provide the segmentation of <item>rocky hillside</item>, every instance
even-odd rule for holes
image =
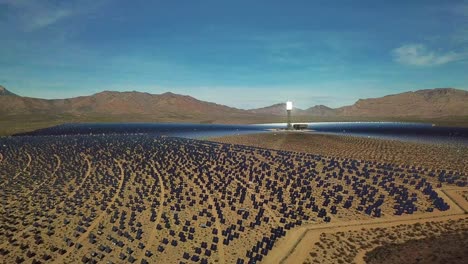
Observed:
[[[323,117],[406,117],[437,118],[445,116],[468,116],[468,91],[450,88],[438,88],[434,89],[429,89],[384,96],[385,97],[366,99],[359,99],[355,104],[334,109],[323,105],[317,105],[304,110],[298,109],[294,109],[295,114],[300,116]],[[259,113],[273,115],[285,115],[285,104],[277,104],[268,107],[252,110],[255,113]]]
[[[380,98],[364,99],[358,100],[354,105],[342,107],[337,109],[338,115],[345,116],[362,116],[371,117],[369,116],[385,117],[390,116],[395,117],[414,116],[428,118],[447,116],[468,116],[468,91],[461,90],[450,88],[439,88],[435,89],[428,89],[385,96]]]
[[[128,122],[132,121],[165,122],[253,123],[258,122],[284,122],[286,104],[277,104],[267,107],[248,110],[244,110],[199,100],[189,96],[170,93],[156,94],[137,92],[120,92],[106,91],[89,96],[85,96],[66,99],[58,99],[50,100],[17,96],[0,85],[0,120],[13,120],[19,116],[34,120],[38,119],[56,121],[58,116],[65,117],[71,122],[76,120],[87,121],[117,121]],[[438,88],[385,96],[380,98],[366,99],[360,99],[353,105],[334,109],[323,105],[315,106],[304,110],[296,108],[293,109],[293,115],[305,121],[317,118],[330,118],[355,117],[363,118],[370,117],[397,117],[439,118],[447,116],[456,116],[463,117],[468,116],[468,91],[449,88]]]
[[[278,103],[280,104],[275,104],[270,106],[256,109],[252,109],[248,111],[255,114],[273,115],[278,116],[284,116],[286,112],[286,104],[284,103]],[[293,116],[294,115],[305,115],[308,113],[307,112],[301,109],[297,108],[294,107],[292,111]]]
[[[336,116],[337,114],[337,110],[334,109],[323,105],[316,105],[305,110],[306,113],[312,116],[319,116],[323,117],[328,116]]]
[[[5,88],[2,86],[0,86],[0,96],[16,96],[15,94],[9,91]]]
[[[158,94],[160,95],[137,92],[117,92],[105,91],[89,96],[85,96],[67,99],[59,99],[49,100],[15,96],[4,96],[0,97],[0,116],[5,115],[9,116],[16,115],[36,115],[41,114],[45,115],[64,114],[72,116],[130,116],[142,118],[150,117],[151,120],[159,118],[190,119],[210,118],[236,115],[241,116],[251,114],[246,111],[233,108],[213,103],[201,101],[189,96],[179,95],[171,93]]]

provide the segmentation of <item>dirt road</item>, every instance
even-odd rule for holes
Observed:
[[[29,153],[25,152],[28,158],[28,160],[27,164],[23,169],[23,170],[17,173],[12,179],[13,180],[14,180],[22,173],[27,172],[25,171],[29,168],[32,161],[32,158]]]
[[[393,216],[385,218],[381,218],[368,220],[356,220],[352,221],[321,224],[317,224],[305,225],[292,230],[282,239],[278,243],[269,254],[265,258],[262,263],[302,263],[307,259],[311,245],[319,241],[321,233],[327,233],[344,232],[372,227],[373,228],[379,227],[384,228],[396,225],[405,224],[423,223],[430,221],[440,221],[453,219],[468,218],[468,216],[464,213],[467,208],[461,207],[441,190],[436,190],[439,194],[450,206],[450,210],[443,212],[426,213],[414,215]],[[356,260],[361,260],[367,251],[360,253]]]
[[[29,200],[33,200],[31,199],[35,198],[30,195],[35,192],[41,188],[44,184],[52,180],[56,174],[61,165],[61,160],[59,156],[55,154],[53,156],[57,159],[57,163],[56,166],[53,171],[50,178],[47,178],[34,188],[26,194],[26,198],[27,196]]]
[[[146,244],[147,247],[151,247],[154,243],[156,239],[157,230],[156,227],[160,222],[162,217],[163,211],[163,206],[165,199],[165,190],[164,183],[162,177],[155,166],[154,163],[150,163],[154,173],[156,174],[158,183],[160,190],[160,194],[159,201],[160,205],[157,209],[157,216],[155,221],[154,226],[151,230],[151,232],[147,241]],[[144,254],[144,250],[141,250],[137,256],[136,259],[141,259]]]
[[[107,215],[106,211],[104,210],[97,218],[92,221],[91,225],[87,228],[86,232],[83,233],[77,238],[76,243],[81,243],[87,238],[91,231],[95,229],[99,224],[103,218]],[[111,201],[108,205],[114,204],[118,196],[118,194],[122,188],[124,181],[124,176],[125,176],[123,167],[121,161],[119,161],[115,160],[116,163],[120,170],[119,184],[115,193]],[[75,247],[73,247],[63,255],[59,256],[53,263],[66,263],[66,259],[70,253],[74,251]]]

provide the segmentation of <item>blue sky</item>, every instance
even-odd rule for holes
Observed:
[[[130,1],[90,0],[71,1],[45,0],[0,0],[0,84],[19,95],[46,98],[62,98],[91,94],[105,90],[127,91],[132,90],[154,93],[172,92],[191,95],[196,98],[241,108],[261,107],[288,100],[303,108],[319,104],[335,107],[354,103],[359,98],[375,97],[411,90],[440,87],[468,88],[468,1],[413,0],[409,1],[306,1],[215,0]]]

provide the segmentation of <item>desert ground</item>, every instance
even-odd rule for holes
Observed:
[[[258,135],[236,136],[207,140],[196,140],[146,135],[110,135],[32,136],[0,138],[0,182],[2,198],[0,236],[0,253],[3,263],[267,263],[359,263],[378,260],[383,249],[390,256],[393,248],[405,243],[438,239],[459,240],[468,229],[467,200],[466,148],[454,146],[436,146],[352,138],[335,138],[328,136],[271,133]]]
[[[450,209],[444,212],[433,212],[420,215],[403,215],[383,217],[375,219],[343,222],[333,222],[326,225],[303,225],[292,230],[283,238],[278,241],[277,246],[265,259],[266,263],[464,263],[466,259],[466,240],[468,229],[468,190],[466,186],[468,147],[455,145],[408,143],[400,141],[294,132],[292,133],[276,132],[277,133],[227,136],[211,140],[224,143],[253,146],[278,150],[286,150],[304,153],[315,153],[323,155],[369,161],[397,166],[425,168],[443,174],[447,171],[457,174],[457,178],[461,180],[458,184],[450,180],[443,185],[440,183],[441,179],[432,173],[425,179],[439,186],[438,190],[450,205]]]
[[[414,239],[400,244],[394,244],[378,247],[366,255],[366,262],[371,264],[378,263],[402,263],[406,262],[433,263],[457,263],[466,261],[468,254],[466,248],[468,241],[468,233],[466,232],[449,233],[418,240]],[[407,258],[403,260],[402,255]],[[446,222],[446,224],[451,224],[450,222]]]
[[[325,156],[347,158],[372,161],[397,165],[407,165],[438,170],[451,170],[465,176],[465,182],[468,171],[468,146],[449,144],[426,144],[369,138],[336,135],[318,134],[303,132],[296,132],[286,133],[279,131],[272,133],[228,136],[210,139],[218,142],[232,144],[239,144],[273,149],[308,153],[317,154]]]

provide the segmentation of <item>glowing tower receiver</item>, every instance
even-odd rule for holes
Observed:
[[[287,117],[287,129],[290,130],[292,129],[291,118],[291,110],[293,109],[293,105],[291,101],[287,101],[286,103]]]

